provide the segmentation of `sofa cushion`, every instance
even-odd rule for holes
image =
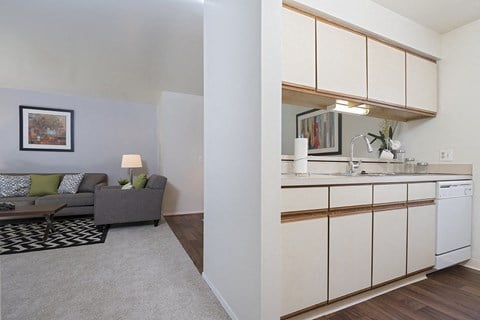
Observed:
[[[100,183],[107,183],[107,175],[102,173],[86,173],[79,187],[78,192],[94,192],[95,190],[96,185]]]
[[[0,197],[14,197],[18,196],[20,197],[27,196],[29,192],[30,188],[31,180],[29,175],[0,175]]]
[[[65,174],[62,180],[58,189],[58,193],[63,194],[73,194],[77,193],[79,187],[83,179],[84,175],[84,173],[79,173],[81,174]]]
[[[156,189],[164,189],[167,181],[167,178],[163,176],[159,175],[151,175],[149,178],[145,187],[147,188]]]
[[[60,181],[61,176],[56,174],[54,175],[31,175],[31,184],[30,189],[29,196],[40,196],[52,194],[56,194]]]
[[[35,204],[35,199],[36,201],[37,197],[30,197],[26,196],[28,197],[11,197],[1,198],[1,202],[12,202],[16,204],[18,206],[28,205],[32,205]]]
[[[76,194],[63,194],[47,195],[36,199],[35,204],[47,204],[62,203],[66,203],[67,207],[90,206],[94,204],[94,193],[78,193]]]
[[[134,186],[132,187],[136,189],[140,189],[144,188],[147,182],[147,178],[146,174],[140,174],[139,176],[135,178],[132,185]]]

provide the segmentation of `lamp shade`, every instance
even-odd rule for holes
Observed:
[[[122,156],[122,160],[121,165],[122,168],[140,168],[142,167],[142,163],[141,156],[137,154],[127,154]]]

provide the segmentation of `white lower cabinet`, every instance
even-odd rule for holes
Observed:
[[[390,210],[374,212],[373,235],[373,262],[372,285],[374,286],[403,276],[406,274],[407,216],[407,208]]]
[[[282,315],[286,315],[291,313],[326,301],[327,297],[328,226],[328,217],[322,217],[315,219],[282,223],[282,303],[281,307]]]
[[[435,262],[436,218],[436,205],[431,205],[408,207],[408,228],[407,273],[411,273],[425,269],[434,266]]]
[[[329,300],[333,300],[361,290],[367,289],[371,287],[371,265],[372,243],[372,213],[368,212],[339,216],[330,217],[329,265]]]

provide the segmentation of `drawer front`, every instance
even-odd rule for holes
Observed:
[[[430,182],[426,183],[412,183],[408,184],[408,201],[422,200],[429,199],[434,199],[436,196],[436,184],[433,182]]]
[[[372,205],[372,185],[356,185],[354,186],[334,186],[330,187],[330,208],[346,207],[362,205]]]
[[[407,199],[407,184],[389,184],[387,185],[374,185],[374,195],[373,200],[374,204],[390,203],[399,202],[405,202]]]
[[[281,211],[284,212],[321,209],[328,209],[328,187],[305,187],[303,188],[282,188],[281,193],[282,197],[282,201]]]

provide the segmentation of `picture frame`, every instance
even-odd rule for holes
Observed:
[[[342,151],[342,116],[340,113],[317,109],[313,109],[308,111],[297,114],[296,117],[297,122],[296,127],[296,133],[297,137],[301,137],[308,138],[308,155],[340,155]]]
[[[29,106],[19,105],[19,147],[21,151],[47,151],[74,152],[74,111],[72,110]]]

